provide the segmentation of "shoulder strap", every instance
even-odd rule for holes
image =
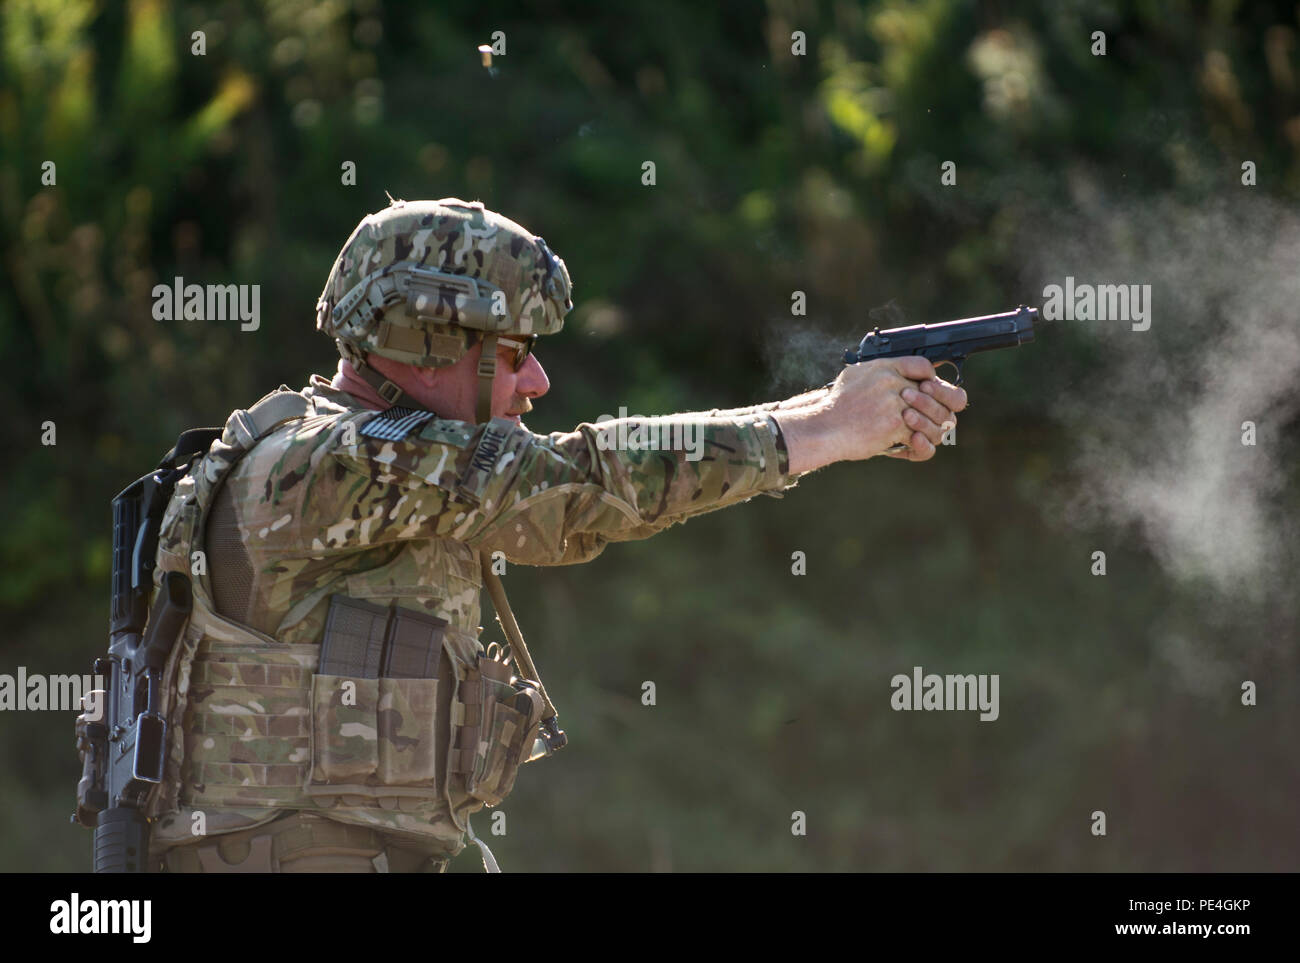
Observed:
[[[310,408],[309,401],[299,393],[282,384],[277,390],[263,397],[247,411],[257,428],[259,436],[265,434],[284,421],[305,416]]]
[[[278,389],[265,396],[247,410],[236,412],[240,427],[249,432],[251,439],[255,440],[268,433],[282,422],[306,415],[310,405],[302,395],[282,384]],[[223,428],[204,427],[189,429],[181,433],[173,447],[159,462],[157,469],[173,469],[187,464],[193,456],[205,453],[214,441],[222,436]]]
[[[278,389],[268,394],[248,409],[234,411],[227,425],[232,429],[238,446],[250,450],[257,441],[285,421],[306,416],[311,405],[305,397],[282,384]]]

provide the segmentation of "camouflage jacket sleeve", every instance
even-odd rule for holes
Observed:
[[[366,532],[369,542],[435,536],[459,540],[478,550],[501,550],[512,563],[555,566],[584,561],[598,555],[609,542],[645,538],[692,516],[741,502],[761,493],[776,493],[794,484],[779,426],[765,410],[741,414],[685,414],[654,418],[627,418],[580,425],[573,432],[537,435],[502,418],[483,426],[435,419],[418,432],[394,441],[370,436],[365,421],[378,415],[364,415],[354,444],[330,444],[331,455],[345,472],[318,510],[355,519],[375,519]]]

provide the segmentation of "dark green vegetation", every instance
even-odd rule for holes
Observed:
[[[572,741],[563,754],[522,771],[495,854],[509,870],[1198,870],[1298,869],[1297,671],[1295,402],[1296,236],[1289,212],[1300,192],[1300,26],[1294,3],[631,3],[549,3],[444,16],[431,4],[12,1],[0,13],[0,315],[5,518],[0,527],[0,672],[84,672],[107,638],[110,498],[195,424],[215,424],[275,386],[333,370],[334,348],[313,330],[313,306],[335,254],[359,218],[394,197],[475,197],[542,234],[571,270],[577,307],[564,333],[538,347],[554,388],[529,421],[533,431],[563,430],[623,406],[640,414],[744,405],[828,381],[873,308],[893,299],[913,321],[941,320],[1041,303],[1046,282],[1153,283],[1153,330],[1134,334],[1124,322],[1061,323],[1029,347],[972,359],[958,444],[923,466],[883,459],[815,474],[781,500],[762,498],[571,569],[510,569],[510,596]],[[77,774],[71,713],[0,713],[0,869],[86,869],[91,835],[67,825]],[[889,679],[917,665],[936,673],[1000,673],[1001,716],[891,711]],[[153,321],[150,288],[179,275],[192,282],[261,284],[261,324]],[[1167,485],[1152,502],[1111,492],[1098,513],[1080,503],[1151,465]],[[474,50],[497,30],[508,40],[491,77]],[[1289,390],[1250,394],[1261,364]],[[1259,461],[1216,484],[1226,458]],[[1243,420],[1258,422],[1258,446],[1237,443]],[[792,291],[807,292],[808,317],[790,317]],[[1258,706],[1240,705],[1242,680],[1259,684]],[[1107,812],[1107,837],[1089,833],[1092,811]],[[791,31],[807,33],[807,56],[791,56]],[[808,836],[791,836],[793,811],[807,813]],[[1092,31],[1107,32],[1107,56],[1090,53]],[[642,681],[657,683],[657,706],[640,704]],[[955,161],[957,185],[940,185],[940,164]],[[206,31],[207,55],[191,55],[192,31]],[[1258,187],[1240,183],[1244,160],[1257,165]],[[356,187],[339,184],[343,162],[356,162]],[[57,164],[57,186],[41,186],[43,162]],[[791,575],[793,551],[807,553],[807,575]],[[44,421],[57,424],[57,446],[40,444]],[[1107,552],[1107,576],[1090,574],[1096,550]],[[657,185],[640,183],[645,160],[657,164]]]

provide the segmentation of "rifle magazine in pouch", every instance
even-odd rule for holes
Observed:
[[[350,791],[368,795],[384,795],[383,787],[412,787],[430,794],[440,788],[436,752],[444,730],[438,723],[438,662],[447,621],[402,608],[389,608],[338,595],[332,598],[321,648],[320,672],[312,678],[312,767],[306,791],[316,794]]]
[[[385,785],[425,784],[433,787],[439,783],[436,763],[439,728],[437,724],[438,679],[399,679],[381,678],[378,712],[378,778]]]
[[[379,694],[379,680],[318,674],[312,678],[312,763],[308,788],[323,786],[336,787],[367,782],[377,771],[379,760],[377,721]]]
[[[444,619],[402,608],[394,608],[390,617],[384,648],[378,710],[379,780],[386,785],[419,785],[442,788],[436,761],[444,730],[438,719],[438,666],[448,622]]]

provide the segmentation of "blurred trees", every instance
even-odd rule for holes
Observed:
[[[1300,187],[1295,4],[894,2],[544,3],[442,10],[435,5],[335,0],[220,2],[10,0],[0,13],[0,339],[8,362],[0,412],[9,518],[0,528],[0,600],[9,630],[3,665],[81,672],[102,642],[108,587],[108,500],[193,424],[216,424],[275,385],[333,368],[333,348],[313,330],[313,306],[331,260],[357,221],[394,197],[474,197],[545,236],[572,270],[577,307],[564,333],[539,350],[555,386],[529,427],[557,431],[624,406],[642,414],[744,404],[830,380],[841,345],[859,337],[870,309],[894,299],[912,322],[970,315],[1039,299],[1025,268],[1024,232],[1098,189],[1199,200],[1237,184],[1243,157],[1270,173],[1260,191],[1293,202]],[[1135,545],[1129,596],[1062,573],[1062,556],[1088,547],[1037,514],[1063,448],[1043,413],[1055,384],[1097,374],[1098,357],[1086,334],[1067,328],[1032,357],[987,359],[972,449],[909,472],[873,465],[810,478],[794,494],[707,518],[643,545],[618,546],[589,568],[515,573],[516,604],[574,737],[572,749],[521,777],[507,854],[516,868],[1199,868],[1153,799],[1183,792],[1194,752],[1165,745],[1178,761],[1131,805],[1148,836],[1117,853],[1089,849],[1077,830],[1085,787],[1121,789],[1146,770],[1142,739],[1169,739],[1140,695],[1148,666],[1143,613],[1188,601]],[[76,780],[70,718],[0,719],[0,761],[29,775],[0,791],[0,825],[12,829],[34,805],[46,830],[39,842],[0,833],[0,865],[74,868],[88,842],[60,825]],[[907,728],[887,709],[879,672],[969,658],[974,650],[1023,675],[1020,721],[989,727],[929,717]],[[153,321],[150,288],[179,275],[199,283],[261,284],[262,324]],[[1253,732],[1262,762],[1234,775],[1269,813],[1270,775],[1295,790],[1296,774],[1271,731]],[[1262,839],[1236,837],[1204,858],[1216,869],[1280,868]],[[1216,785],[1203,786],[1198,819],[1246,805]],[[1231,762],[1240,724],[1220,720],[1205,744]],[[1202,705],[1171,694],[1158,712],[1200,727]],[[489,74],[474,49],[499,29],[508,47]],[[906,617],[922,587],[942,598],[925,627]],[[789,838],[791,810],[816,810],[808,840]],[[793,549],[817,559],[802,580],[788,574]],[[661,704],[640,706],[641,680],[657,680]],[[808,293],[808,318],[790,318],[794,290]],[[940,184],[942,162],[954,161],[960,190]],[[45,420],[57,424],[57,446],[38,443]],[[657,184],[641,185],[643,161],[655,161]],[[1106,32],[1106,56],[1091,53],[1095,30]],[[356,163],[356,187],[340,182],[346,161]],[[32,740],[51,761],[29,767]]]

